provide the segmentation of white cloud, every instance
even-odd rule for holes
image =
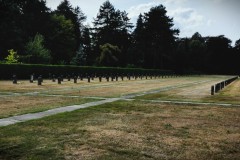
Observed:
[[[183,4],[187,2],[188,1],[190,0],[153,0],[156,2],[163,4],[167,5],[165,6],[172,5],[178,5],[178,6]]]
[[[135,6],[129,8],[128,11],[129,15],[128,13],[129,18],[137,18],[141,12],[142,14],[149,11],[150,9],[151,8],[159,4],[155,2],[151,2],[151,3],[142,4]]]
[[[162,4],[166,6],[167,14],[168,16],[173,17],[174,21],[175,27],[180,29],[180,36],[189,36],[193,34],[201,27],[205,25],[206,25],[210,26],[213,22],[212,21],[207,19],[202,15],[195,10],[195,9],[188,7],[189,8],[183,7],[180,6],[183,5],[189,0],[154,0],[153,2],[142,4],[137,5],[132,7],[128,9],[129,17],[134,20],[137,19],[138,15],[141,13],[148,12],[152,6],[153,7]]]
[[[177,9],[170,11],[169,14],[172,17],[174,17],[174,22],[176,25],[176,26],[180,28],[180,35],[181,37],[190,36],[195,33],[195,32],[200,30],[200,28],[210,27],[214,22],[210,19],[208,19],[196,11],[195,9],[191,8],[177,8]]]
[[[166,8],[167,6],[167,12],[169,8],[170,9],[175,6],[175,7],[180,5],[183,4],[189,0],[154,0],[153,2],[145,3],[130,7],[127,11],[128,11],[129,15],[130,18],[134,18],[138,17],[139,14],[142,13],[148,12],[152,7],[157,6],[161,4],[163,4]]]

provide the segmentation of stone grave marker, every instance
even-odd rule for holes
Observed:
[[[74,76],[74,83],[77,83],[77,76]]]
[[[34,79],[34,75],[30,75],[30,83],[33,83]]]
[[[62,77],[58,77],[58,84],[61,84],[62,80]]]
[[[15,75],[13,75],[12,79],[13,77],[13,84],[17,84],[17,76]]]
[[[90,76],[86,77],[88,78],[88,83],[90,83]]]
[[[41,74],[38,78],[38,85],[42,85],[43,80]]]

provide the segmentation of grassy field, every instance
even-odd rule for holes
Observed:
[[[121,101],[113,103],[81,110],[75,112],[62,114],[38,120],[10,126],[8,127],[0,128],[0,159],[101,159],[184,159],[227,159],[231,160],[235,159],[239,159],[240,153],[240,112],[239,108],[231,107],[226,108],[215,106],[195,106],[169,105],[153,103],[144,103],[136,101]]]
[[[96,99],[91,98],[87,98],[61,97],[57,97],[37,96],[8,96],[6,97],[0,97],[1,104],[0,105],[0,118],[3,118],[18,115],[29,113],[34,113],[56,108],[72,105],[79,104],[81,104],[89,102],[96,101]]]
[[[145,80],[137,80],[114,82],[107,82],[99,83],[96,79],[93,83],[81,82],[74,84],[71,82],[66,82],[62,85],[54,84],[45,80],[43,86],[39,86],[22,81],[21,83],[15,86],[6,81],[1,83],[6,85],[0,85],[1,94],[0,92],[0,116],[5,117],[17,114],[40,111],[72,104],[79,104],[99,100],[96,98],[109,97],[118,97],[143,93],[147,95],[140,96],[130,100],[123,100],[94,107],[87,108],[72,112],[57,115],[4,127],[0,127],[0,159],[6,160],[11,159],[57,159],[97,159],[101,160],[110,159],[157,159],[180,159],[178,160],[209,159],[216,160],[221,159],[238,160],[240,156],[240,107],[223,107],[216,105],[192,105],[158,103],[144,100],[162,100],[240,104],[240,81],[238,80],[214,96],[210,96],[210,86],[228,78],[227,76],[203,76],[187,77]],[[155,93],[149,94],[153,91],[160,91]]]
[[[214,96],[210,95],[210,89],[209,89],[211,85],[207,82],[199,85],[189,86],[181,88],[178,88],[160,92],[159,93],[146,95],[139,97],[136,98],[138,99],[153,100],[165,100],[180,101],[201,102],[223,103],[238,104],[240,104],[240,80],[237,80],[231,84],[218,93],[217,92]],[[215,83],[211,83],[212,85]]]
[[[226,76],[203,76],[199,77],[186,77],[172,78],[140,80],[130,80],[120,81],[108,82],[104,81],[101,83],[96,79],[89,84],[86,80],[80,81],[76,85],[71,81],[65,81],[60,85],[49,80],[44,80],[43,85],[39,86],[35,83],[30,83],[27,81],[19,81],[17,85],[13,85],[11,81],[0,81],[0,118],[27,113],[32,113],[69,105],[80,104],[97,100],[96,98],[109,98],[118,97],[146,92],[154,90],[169,89],[169,90],[160,92],[156,94],[151,94],[139,98],[150,99],[171,99],[199,100],[199,95],[209,101],[210,86],[224,79],[229,78]],[[195,87],[195,91],[191,89]],[[184,87],[180,86],[184,85]],[[175,87],[177,88],[170,88]]]

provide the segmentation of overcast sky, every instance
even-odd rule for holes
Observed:
[[[174,19],[175,28],[180,28],[180,37],[188,37],[192,36],[195,32],[199,32],[203,36],[213,36],[224,35],[228,38],[232,40],[234,45],[236,40],[240,39],[240,0],[110,0],[116,9],[124,10],[129,13],[129,17],[135,26],[137,17],[141,13],[148,12],[150,8],[161,4],[165,6],[167,11],[167,15]],[[87,21],[86,23],[90,24],[96,16],[98,12],[100,7],[106,0],[69,0],[73,7],[79,6],[87,17]],[[59,5],[62,0],[47,0],[47,6],[54,10]]]

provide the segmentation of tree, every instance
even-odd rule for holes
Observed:
[[[17,54],[17,52],[12,49],[7,51],[9,52],[9,55],[4,59],[6,60],[5,63],[8,64],[18,63],[19,57]]]
[[[74,56],[71,62],[72,65],[75,65],[82,66],[86,65],[86,56],[83,50],[83,48],[84,47],[80,46],[78,51],[77,52],[75,58]]]
[[[52,27],[51,33],[48,38],[47,49],[48,47],[51,51],[51,55],[53,59],[52,63],[53,62],[55,64],[69,64],[72,58],[76,55],[76,51],[75,49],[76,45],[76,41],[74,31],[74,26],[71,21],[72,20],[68,20],[62,15],[58,15],[54,14],[51,18],[51,24],[50,24]]]
[[[24,62],[35,64],[49,64],[51,60],[51,58],[50,51],[44,47],[44,37],[40,34],[36,34],[33,40],[29,41],[26,45],[26,51],[27,55],[22,58],[26,61]]]
[[[16,44],[14,46],[15,49],[19,50],[20,47],[21,49],[21,45],[22,39],[18,37],[21,37],[22,32],[19,28],[19,26],[18,24],[20,15],[19,2],[12,0],[1,0],[0,3],[0,32],[0,54],[0,60],[3,60],[8,54],[8,50],[13,47],[12,44]]]
[[[235,42],[235,47],[234,48],[240,51],[240,39]]]
[[[47,26],[49,18],[49,10],[46,6],[46,2],[43,0],[23,0],[19,1],[13,0],[0,0],[0,29],[1,30],[0,35],[0,52],[4,54],[0,58],[1,59],[6,56],[7,51],[9,48],[13,48],[13,43],[15,49],[18,50],[19,55],[22,55],[24,52],[24,46],[31,36],[32,38],[36,33],[40,33],[44,35],[48,27]]]
[[[191,66],[193,70],[198,71],[203,71],[205,67],[205,63],[206,51],[207,50],[204,38],[197,32],[191,37],[189,44],[189,53],[188,57],[189,61],[189,65]]]
[[[120,47],[122,51],[121,55],[120,62],[124,65],[126,59],[126,55],[123,54],[128,50],[128,49],[130,42],[130,30],[132,27],[130,20],[127,16],[127,14],[125,11],[121,12],[120,10],[116,10],[112,4],[108,1],[105,1],[101,7],[100,6],[99,12],[93,23],[94,25],[93,31],[94,31],[93,35],[95,52],[96,54],[95,56],[97,57],[99,56],[97,53],[99,53],[99,46],[104,44],[109,43],[113,45],[118,46]]]
[[[114,46],[108,43],[100,46],[101,54],[99,58],[98,59],[99,64],[103,66],[115,66],[113,67],[119,66],[119,59],[121,51],[117,46]]]
[[[145,62],[144,55],[145,51],[146,51],[144,35],[145,33],[144,34],[145,29],[144,18],[142,14],[140,14],[137,20],[136,28],[135,29],[132,34],[132,44],[129,56],[130,58],[130,63],[134,65],[134,66],[143,67]]]
[[[54,11],[54,13],[60,16],[63,15],[67,20],[71,20],[72,24],[73,24],[75,40],[76,40],[75,47],[75,51],[77,51],[78,50],[81,43],[82,42],[81,37],[81,29],[83,28],[83,24],[82,23],[86,20],[86,16],[84,14],[81,10],[80,7],[73,8],[69,1],[67,0],[63,0],[59,5],[57,8],[58,9]]]
[[[206,62],[208,70],[213,73],[224,74],[230,74],[230,72],[235,72],[232,70],[234,70],[232,66],[231,65],[233,64],[232,59],[232,53],[231,40],[222,35],[215,37],[208,37],[207,42],[206,40],[207,50],[207,62]]]
[[[83,52],[85,56],[85,65],[92,65],[94,64],[94,60],[95,60],[93,56],[92,45],[91,35],[89,27],[84,27],[82,34],[82,38]]]
[[[45,36],[45,32],[49,29],[48,26],[48,25],[50,18],[50,10],[46,5],[46,1],[44,0],[23,0],[21,4],[21,8],[20,12],[22,13],[21,20],[23,21],[19,24],[24,27],[25,34],[27,39],[30,37],[34,37],[37,33],[39,33]]]
[[[180,30],[174,29],[171,28],[175,25],[173,23],[173,19],[168,17],[166,14],[167,12],[165,7],[161,5],[159,5],[159,6],[151,8],[149,12],[144,14],[144,29],[143,33],[144,45],[145,49],[144,54],[145,67],[150,68],[157,68],[159,69],[168,68],[168,69],[172,67],[173,57],[173,52],[174,52],[176,36],[178,35],[179,31]]]
[[[236,70],[235,74],[240,74],[240,62],[239,64],[240,58],[240,39],[236,41],[235,44],[234,51],[235,55],[234,59],[232,63],[236,64],[235,68]]]
[[[177,43],[176,52],[174,57],[175,61],[174,60],[175,67],[175,71],[177,71],[179,73],[183,73],[188,71],[191,70],[191,67],[189,63],[190,59],[189,56],[190,58],[189,54],[190,50],[189,48],[190,38],[182,38],[178,39],[176,43]]]

